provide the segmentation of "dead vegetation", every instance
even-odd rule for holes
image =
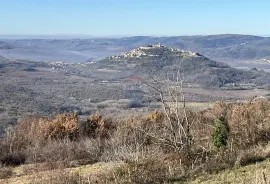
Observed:
[[[30,118],[20,122],[18,126],[5,138],[1,140],[0,144],[1,153],[0,158],[1,166],[1,178],[10,178],[12,174],[7,166],[43,163],[41,170],[63,169],[69,167],[74,167],[74,162],[80,162],[84,165],[97,162],[120,161],[126,163],[121,167],[102,175],[97,179],[95,175],[95,182],[104,183],[160,183],[176,181],[185,181],[192,177],[205,173],[211,173],[229,168],[242,166],[262,161],[270,157],[269,141],[270,137],[270,102],[266,100],[254,100],[241,103],[233,103],[217,102],[214,108],[198,112],[187,111],[184,115],[181,110],[177,115],[173,113],[164,113],[157,111],[142,117],[129,117],[125,119],[105,118],[96,114],[91,116],[85,121],[80,120],[77,114],[63,114],[48,118]],[[83,183],[91,180],[91,176],[68,175],[63,172],[48,182],[51,183]],[[217,121],[227,122],[228,131],[225,137],[216,129]],[[215,139],[226,140],[226,144],[216,147],[213,133],[219,134]],[[182,129],[180,133],[178,128]]]

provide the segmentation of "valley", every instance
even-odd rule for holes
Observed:
[[[268,176],[263,168],[269,166],[269,124],[270,75],[266,58],[257,59],[252,57],[242,61],[220,62],[194,51],[160,44],[141,45],[126,52],[110,48],[114,54],[101,57],[72,62],[73,58],[68,56],[70,60],[58,61],[52,56],[52,61],[38,61],[8,57],[0,57],[0,183],[37,183],[41,182],[61,184],[70,183],[160,183],[164,182],[177,183],[217,183],[225,178],[230,183],[237,181],[262,181]],[[255,177],[251,177],[255,166],[250,164],[258,163]],[[2,46],[2,49],[12,49],[11,46]],[[56,47],[63,41],[55,41]],[[38,45],[42,40],[36,40]],[[75,56],[79,52],[72,52]],[[219,133],[221,127],[223,132]],[[248,174],[238,174],[243,172]]]
[[[78,112],[82,116],[88,116],[98,111],[102,114],[118,114],[124,111],[130,114],[143,112],[148,113],[161,106],[161,104],[155,100],[153,91],[149,88],[148,84],[153,84],[161,89],[161,85],[165,85],[164,81],[176,75],[179,65],[185,76],[183,86],[183,90],[186,102],[191,104],[195,109],[198,105],[201,110],[203,105],[199,104],[212,103],[219,100],[230,101],[241,101],[259,96],[268,98],[270,94],[268,90],[269,81],[269,74],[256,71],[244,71],[231,68],[227,65],[213,61],[199,54],[188,51],[172,48],[160,45],[150,45],[135,49],[122,55],[112,56],[98,62],[82,62],[78,63],[58,62],[40,62],[25,60],[12,60],[3,58],[0,62],[0,72],[1,85],[0,108],[1,112],[0,117],[1,124],[0,135],[5,136],[8,127],[16,125],[18,120],[31,116],[45,116],[67,112]],[[159,81],[159,84],[155,84],[152,77]],[[170,85],[175,86],[175,80]],[[168,102],[171,100],[167,97]]]

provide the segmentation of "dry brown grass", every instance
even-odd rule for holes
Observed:
[[[213,109],[208,109],[198,112],[187,112],[185,116],[180,110],[178,114],[173,113],[168,115],[157,111],[142,117],[134,117],[118,120],[106,118],[96,114],[81,122],[76,114],[64,114],[51,118],[34,118],[21,122],[10,136],[0,142],[2,154],[0,160],[2,164],[11,165],[16,165],[24,163],[45,163],[40,170],[62,169],[71,166],[69,163],[80,160],[86,160],[85,164],[103,161],[121,161],[126,163],[123,167],[107,175],[103,182],[134,183],[159,183],[188,178],[203,173],[211,173],[230,168],[242,166],[264,160],[270,156],[270,151],[268,143],[270,139],[270,101],[249,101],[249,102],[230,104],[222,102],[216,103]],[[222,117],[228,122],[229,129],[228,144],[221,148],[214,148],[211,136],[215,128],[215,120]],[[189,144],[179,134],[179,127],[188,132]],[[53,180],[58,181],[57,177],[61,178],[61,173]]]
[[[37,177],[33,177],[29,182],[29,183],[38,184],[75,184],[85,184],[87,183],[86,179],[82,177],[77,173],[65,172],[67,171],[62,170],[58,170],[54,172],[49,172],[45,175],[38,175]]]
[[[4,179],[12,177],[13,173],[11,168],[5,167],[1,167],[0,170],[0,179]]]
[[[268,184],[270,181],[270,164],[269,159],[265,161],[260,163],[252,164],[247,166],[225,170],[221,172],[210,174],[204,174],[196,178],[192,178],[189,180],[185,182],[180,182],[179,184],[181,183],[186,184],[221,184],[225,183],[232,184]]]

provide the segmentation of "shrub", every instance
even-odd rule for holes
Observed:
[[[224,118],[220,118],[216,120],[215,130],[214,131],[212,135],[212,143],[213,143],[215,147],[220,148],[220,147],[228,145],[227,144],[228,137],[229,131],[229,129],[227,123]]]
[[[151,113],[147,116],[147,120],[149,120],[155,122],[159,122],[164,120],[164,118],[163,120],[164,116],[161,112],[160,114],[156,109],[155,111]]]
[[[260,162],[268,158],[269,158],[269,143],[268,145],[261,147],[263,146],[256,146],[246,150],[241,151],[237,156],[237,159],[235,163],[235,166],[244,166],[250,164],[257,163],[255,162]]]
[[[78,119],[78,115],[76,114],[60,114],[52,118],[38,118],[32,117],[20,122],[19,123],[11,137],[15,140],[20,140],[24,143],[23,145],[27,146],[27,144],[31,144],[38,141],[45,141],[48,139],[61,139],[65,138],[74,139],[78,137],[79,133]]]
[[[15,145],[19,143],[17,142],[13,143],[13,140],[0,140],[0,164],[5,165],[14,166],[19,165],[24,163],[26,159],[26,156],[23,151],[19,149],[20,150],[16,149],[19,147]]]
[[[0,159],[0,163],[7,166],[7,165],[10,166],[15,166],[20,165],[24,163],[25,163],[26,157],[27,156],[23,153],[19,152],[11,152],[5,155],[1,155]]]
[[[40,127],[43,132],[42,133],[44,137],[45,138],[60,139],[66,137],[70,138],[72,139],[77,137],[79,132],[78,121],[78,115],[76,114],[60,114],[62,115],[57,115],[53,120],[45,121],[40,123]]]
[[[68,163],[74,160],[79,160],[84,159],[88,164],[88,162],[92,163],[98,161],[101,153],[100,154],[100,149],[99,144],[97,141],[88,139],[82,139],[75,141],[71,141],[67,139],[64,140],[50,140],[45,144],[46,145],[37,143],[26,149],[25,152],[27,156],[27,162],[30,163],[34,163],[51,162],[49,163],[57,162],[61,162],[64,164],[70,164]]]
[[[137,100],[133,100],[129,102],[128,107],[129,108],[139,108],[144,106],[139,102]]]
[[[79,138],[79,129],[78,116],[75,114],[61,114],[51,118],[29,118],[25,121],[21,121],[12,133],[8,137],[3,140],[0,140],[0,163],[7,165],[19,165],[25,163],[55,162],[59,161],[66,162],[73,160],[84,159],[92,160],[90,161],[95,163],[100,155],[100,145],[97,141],[83,138]],[[105,130],[107,127],[103,124],[100,125],[101,134],[105,136]]]
[[[92,138],[109,138],[112,133],[116,130],[116,126],[114,122],[110,119],[105,119],[101,116],[97,114],[94,114],[89,117],[86,122],[81,123],[80,130],[82,135],[85,136]]]

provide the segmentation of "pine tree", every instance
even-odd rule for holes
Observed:
[[[218,118],[216,121],[215,129],[212,135],[212,143],[213,143],[215,147],[219,148],[223,146],[225,146],[227,145],[227,141],[229,132],[229,128],[227,122],[224,118]]]

